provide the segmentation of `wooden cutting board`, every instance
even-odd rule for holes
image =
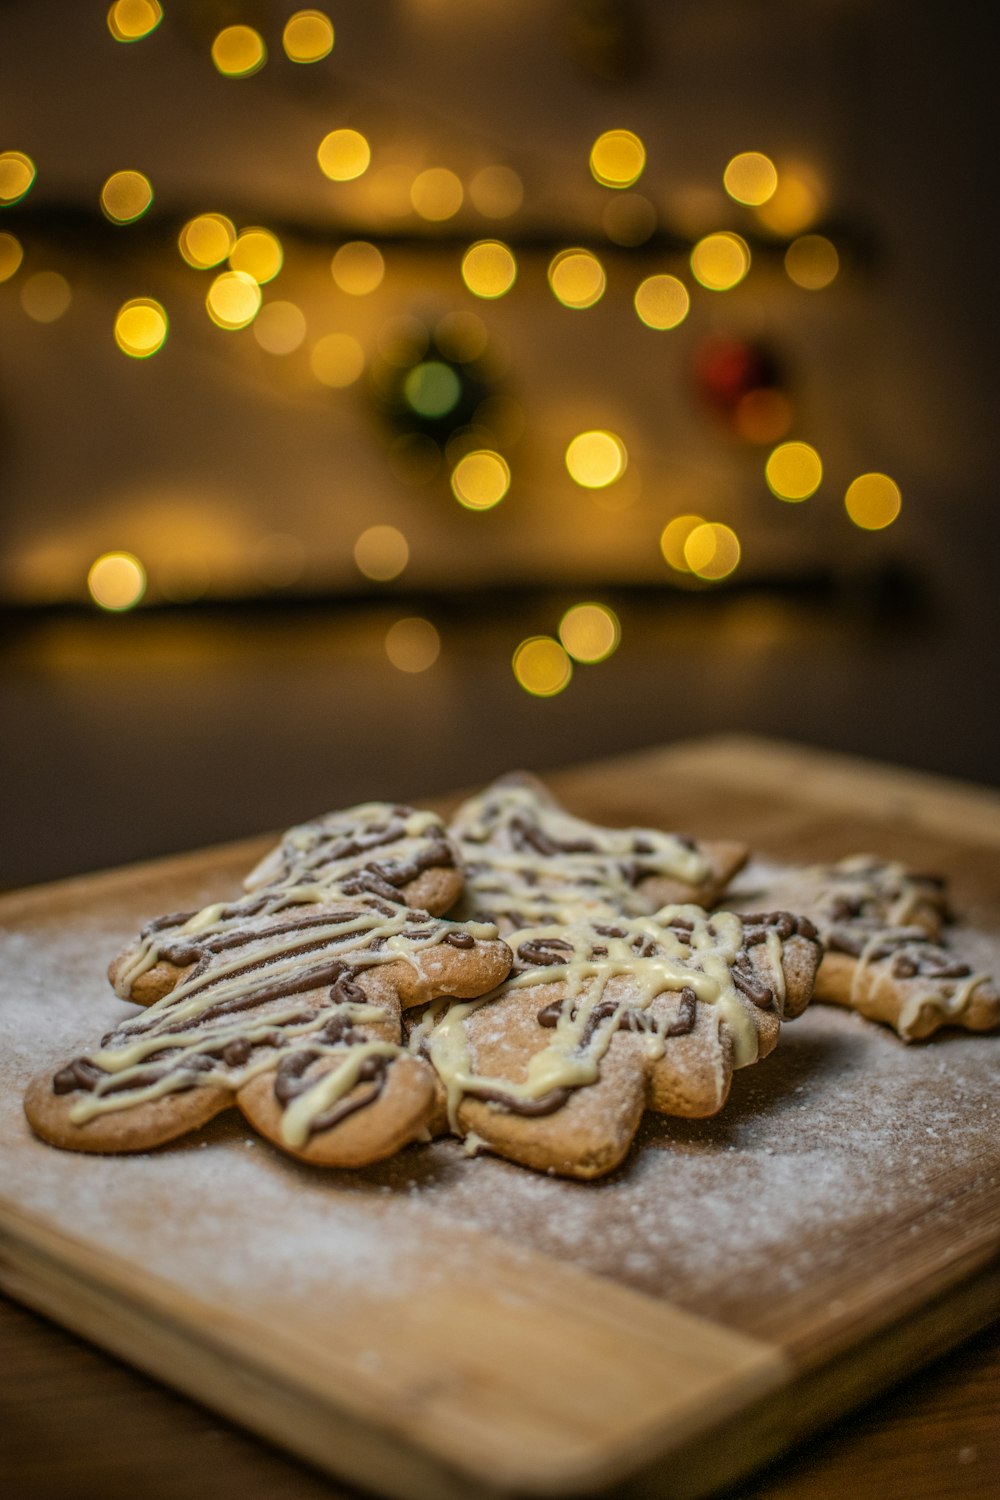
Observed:
[[[145,916],[227,894],[270,840],[256,840],[5,897],[0,903],[0,1288],[321,1467],[391,1496],[569,1495],[601,1491],[683,1497],[707,1494],[1000,1315],[1000,1132],[996,1130],[1000,1039],[950,1035],[916,1048],[846,1012],[816,1005],[786,1030],[774,1056],[737,1076],[727,1109],[713,1122],[648,1119],[624,1168],[600,1184],[564,1183],[440,1142],[354,1175],[314,1170],[275,1153],[232,1112],[180,1144],[138,1157],[94,1158],[55,1151],[30,1136],[19,1105],[27,1078],[89,1045],[126,1011],[102,975],[107,959]],[[743,837],[767,860],[809,861],[866,850],[946,874],[978,958],[1000,974],[1000,796],[772,742],[725,737],[629,756],[549,778],[574,811],[599,820]]]

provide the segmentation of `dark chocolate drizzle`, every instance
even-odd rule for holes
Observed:
[[[99,1082],[108,1076],[104,1071],[98,1068],[85,1057],[75,1059],[56,1073],[53,1079],[53,1090],[55,1094],[62,1095],[77,1091],[91,1092]]]
[[[774,1008],[774,995],[772,989],[763,982],[754,972],[750,958],[744,951],[736,957],[731,969],[732,980],[735,987],[758,1008],[767,1010]]]
[[[517,952],[518,957],[531,967],[536,967],[565,964],[566,960],[565,955],[574,953],[573,943],[563,939],[553,937],[527,940],[518,947]]]
[[[546,1116],[555,1112],[565,1104],[573,1091],[567,1087],[557,1087],[537,1099],[521,1099],[510,1095],[497,1088],[483,1086],[470,1082],[467,1092],[484,1101],[494,1103],[501,1106],[510,1113],[532,1118]]]
[[[310,1136],[329,1129],[355,1112],[372,1104],[381,1094],[385,1086],[390,1058],[374,1055],[364,1059],[359,1069],[357,1083],[369,1082],[374,1086],[364,1093],[351,1093],[311,1120]],[[307,1076],[311,1066],[321,1058],[332,1056],[312,1048],[305,1048],[283,1058],[274,1075],[273,1088],[274,1096],[283,1108],[318,1082],[319,1078]],[[360,1033],[344,1032],[342,1038],[347,1043],[360,1042],[365,1039]]]
[[[561,854],[575,854],[598,853],[598,847],[592,840],[586,839],[560,841],[552,837],[537,824],[522,816],[516,816],[510,820],[510,831],[513,848],[521,850],[528,848],[545,857],[555,856]]]
[[[677,1037],[689,1034],[694,1028],[696,1021],[697,998],[693,989],[686,987],[679,992],[678,1016],[660,1034],[665,1037]],[[609,999],[596,1003],[589,1014],[587,1027],[580,1043],[583,1048],[591,1039],[598,1025],[619,1010],[619,1003]],[[617,1030],[652,1032],[649,1022],[649,1011],[627,1006],[621,1011]],[[563,1017],[565,1001],[555,1001],[544,1006],[537,1014],[537,1022],[544,1028],[555,1028]],[[569,1019],[575,1019],[577,1007],[574,1002],[569,1013]]]
[[[770,928],[774,930],[781,941],[786,942],[796,935],[815,943],[819,943],[819,935],[816,927],[808,917],[782,910],[772,912],[743,915],[742,920],[744,927],[744,947],[750,947],[766,940],[766,929]]]
[[[475,940],[472,934],[466,931],[456,930],[450,930],[443,935],[441,941],[454,948],[463,950],[472,949],[475,945]]]

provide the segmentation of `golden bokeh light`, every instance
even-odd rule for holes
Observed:
[[[284,258],[283,248],[277,236],[267,229],[253,227],[240,232],[228,257],[230,268],[234,271],[245,273],[260,285],[270,282],[281,270]]]
[[[632,186],[642,174],[646,161],[645,148],[640,138],[633,132],[623,129],[615,129],[603,133],[593,144],[589,160],[591,172],[596,181],[605,186],[622,189]]]
[[[267,61],[267,50],[262,37],[254,28],[241,24],[226,27],[218,33],[212,44],[211,54],[214,65],[224,77],[243,78],[251,76],[260,70]]]
[[[356,565],[362,574],[373,581],[386,581],[394,578],[404,571],[409,561],[410,549],[405,535],[396,527],[386,524],[378,524],[370,527],[360,534],[354,545],[354,557]]]
[[[300,580],[305,571],[306,549],[301,539],[291,533],[279,532],[262,536],[254,546],[252,554],[253,570],[260,581],[270,588],[277,589],[288,588]]]
[[[591,664],[605,660],[617,649],[621,635],[619,619],[608,606],[588,602],[571,607],[563,616],[558,632],[561,643],[568,654],[579,662]]]
[[[371,150],[366,137],[354,129],[342,128],[328,133],[321,142],[317,152],[317,160],[324,175],[331,180],[341,182],[354,180],[364,174],[371,162]]]
[[[587,250],[573,248],[559,252],[548,267],[548,278],[551,289],[559,302],[568,308],[585,309],[595,305],[602,297],[606,288],[606,277],[603,267],[597,257]]]
[[[745,152],[732,157],[724,172],[723,179],[726,192],[736,201],[749,206],[757,207],[768,201],[774,194],[778,185],[778,173],[771,159],[760,152]]]
[[[733,418],[737,433],[745,441],[757,444],[770,444],[778,442],[788,431],[792,423],[794,413],[791,401],[785,393],[779,390],[765,387],[744,392],[737,403]]]
[[[329,55],[334,45],[334,27],[328,16],[319,10],[301,10],[292,15],[286,23],[282,37],[283,47],[288,58],[295,63],[306,64],[319,61]]]
[[[229,218],[217,213],[205,213],[192,218],[181,230],[178,241],[181,254],[186,262],[197,269],[207,269],[220,264],[227,259],[236,242],[237,236],[235,226]]]
[[[115,40],[124,43],[134,42],[148,35],[157,28],[162,19],[163,11],[157,0],[116,0],[107,13],[107,22],[110,33]]]
[[[428,360],[416,365],[406,376],[403,386],[404,399],[413,412],[425,418],[432,419],[440,418],[454,409],[461,395],[461,383],[458,375],[450,365],[438,360]]]
[[[795,239],[785,253],[785,265],[788,276],[797,285],[808,290],[822,289],[831,284],[838,274],[840,265],[837,249],[829,239],[822,235],[810,234]]]
[[[36,168],[30,157],[20,151],[5,151],[0,154],[0,206],[15,203],[25,196],[35,180]]]
[[[684,321],[690,308],[690,297],[686,287],[678,278],[667,274],[658,274],[646,278],[637,289],[634,300],[635,309],[642,322],[651,329],[666,330],[674,328]]]
[[[523,184],[517,172],[501,163],[482,168],[472,178],[469,184],[469,197],[476,210],[486,218],[506,218],[517,212],[522,203],[524,194]]]
[[[253,333],[255,340],[262,349],[274,355],[286,355],[292,353],[302,345],[307,333],[307,320],[300,307],[289,301],[279,300],[263,305],[253,324]]]
[[[383,281],[385,273],[385,263],[382,255],[375,245],[365,241],[352,241],[341,245],[332,258],[330,267],[333,280],[340,290],[352,296],[365,296],[376,290]]]
[[[432,623],[420,617],[408,617],[395,622],[387,632],[384,643],[386,654],[390,662],[400,671],[416,674],[427,670],[434,665],[440,655],[440,635]]]
[[[363,372],[365,365],[365,356],[363,348],[359,341],[351,335],[344,333],[332,333],[318,339],[310,354],[310,367],[315,378],[322,384],[331,388],[344,388],[356,382]]]
[[[673,518],[663,529],[660,539],[660,548],[665,560],[675,571],[686,573],[691,571],[685,556],[685,546],[688,538],[693,531],[704,524],[704,518],[697,514],[682,514]]]
[[[66,278],[59,273],[50,271],[40,271],[27,278],[21,285],[20,298],[23,309],[28,316],[38,323],[53,323],[66,313],[72,301],[72,291]]]
[[[517,263],[513,253],[507,245],[495,240],[485,240],[472,245],[465,253],[461,267],[462,278],[467,288],[476,295],[485,299],[495,299],[507,293],[514,284],[517,274]]]
[[[705,580],[716,581],[728,576],[735,570],[742,554],[737,534],[725,524],[706,522],[692,528],[684,542],[684,556],[687,567],[693,574]]]
[[[123,170],[112,174],[104,183],[100,196],[100,205],[106,217],[113,223],[124,224],[134,222],[145,214],[153,202],[153,190],[149,180],[141,171]]]
[[[768,230],[777,235],[798,235],[816,221],[822,206],[822,194],[819,182],[810,170],[801,166],[787,166],[782,168],[776,189],[772,196],[755,210],[757,218]]]
[[[615,482],[624,473],[627,463],[627,453],[624,443],[616,434],[605,430],[590,430],[575,436],[568,445],[565,456],[566,467],[573,480],[582,487],[594,489],[602,488]]]
[[[166,312],[160,303],[152,299],[138,298],[126,302],[120,309],[115,320],[114,335],[119,348],[127,355],[136,359],[148,358],[161,348],[167,337],[169,324]]]
[[[555,696],[566,688],[572,677],[572,662],[561,643],[550,636],[535,636],[523,641],[515,651],[512,664],[514,674],[521,687],[531,695],[541,697]]]
[[[0,283],[10,279],[20,267],[23,259],[23,249],[16,237],[6,232],[0,232]]]
[[[693,248],[690,259],[691,269],[698,282],[707,289],[715,291],[729,290],[739,284],[746,276],[750,268],[751,259],[749,247],[743,237],[728,231],[712,233],[700,240]]]
[[[225,271],[215,278],[206,297],[206,305],[211,318],[219,327],[229,330],[237,330],[245,327],[252,322],[261,308],[262,296],[259,285],[253,276],[241,271]]]
[[[499,503],[507,493],[510,485],[511,477],[509,466],[501,454],[491,450],[475,450],[463,456],[456,465],[451,475],[451,487],[456,499],[466,508],[474,510],[490,509]]]
[[[602,225],[606,234],[613,243],[627,247],[634,247],[646,242],[657,228],[657,212],[652,202],[642,195],[628,192],[609,198],[602,213]]]
[[[146,587],[146,572],[140,560],[129,552],[119,551],[104,554],[96,559],[89,570],[87,582],[90,594],[95,603],[107,611],[118,612],[130,609],[140,602]]]
[[[813,447],[801,441],[792,441],[780,445],[771,452],[765,467],[765,474],[768,486],[778,498],[791,502],[799,502],[812,496],[820,486],[823,472],[821,458]]]
[[[434,338],[438,349],[444,357],[464,364],[478,359],[485,351],[489,341],[489,332],[483,320],[474,312],[463,310],[457,310],[446,314],[436,322],[434,329]]]
[[[461,208],[464,198],[464,189],[458,176],[448,168],[437,167],[428,169],[418,174],[411,187],[411,201],[413,209],[423,218],[432,222],[442,222],[454,216]]]
[[[845,507],[850,518],[855,525],[864,530],[881,530],[893,523],[900,514],[902,499],[899,487],[889,476],[877,471],[858,476],[849,486],[845,496]]]

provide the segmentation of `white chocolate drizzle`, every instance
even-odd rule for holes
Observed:
[[[257,864],[243,882],[248,892],[281,885],[317,882],[325,892],[342,887],[347,877],[374,863],[390,873],[420,864],[429,851],[447,847],[455,864],[455,852],[439,814],[371,801],[288,829],[279,843]]]
[[[231,902],[214,902],[195,912],[152,922],[115,970],[115,991],[128,999],[138,978],[165,964],[173,987],[138,1015],[121,1023],[99,1049],[70,1065],[68,1084],[75,1094],[68,1116],[76,1125],[196,1086],[236,1091],[262,1072],[274,1071],[285,1057],[305,1051],[308,1070],[282,1114],[280,1132],[290,1146],[303,1146],[316,1120],[354,1088],[366,1060],[401,1055],[399,1010],[369,1003],[353,980],[361,972],[402,960],[412,971],[407,987],[410,1000],[431,997],[441,981],[426,970],[425,955],[455,936],[461,947],[498,937],[495,925],[476,921],[457,924],[370,894],[347,895],[339,887],[371,866],[372,852],[383,854],[380,869],[394,879],[411,868],[453,864],[450,844],[442,845],[444,827],[437,815],[369,803],[291,831],[249,878],[247,894]],[[374,1038],[353,1028],[375,1027]]]
[[[759,1042],[753,1003],[740,993],[733,979],[733,967],[743,947],[743,923],[737,915],[723,912],[710,916],[697,906],[667,906],[654,918],[618,918],[612,926],[580,922],[570,927],[554,924],[521,929],[507,938],[517,957],[513,974],[490,995],[468,1002],[432,1005],[411,1034],[410,1049],[428,1056],[445,1089],[450,1127],[461,1135],[459,1111],[466,1094],[535,1104],[556,1090],[583,1088],[599,1079],[601,1062],[627,1013],[630,1029],[643,1033],[647,1056],[662,1056],[667,1046],[671,1012],[655,1013],[652,1002],[666,992],[691,991],[697,1003],[713,1007],[732,1040],[733,1067],[743,1067],[757,1059]],[[520,990],[556,986],[561,992],[558,1018],[548,1039],[528,1058],[521,1078],[483,1074],[475,1069],[465,1022],[484,1006],[501,1006]],[[768,966],[784,994],[781,939],[775,934],[776,949],[768,938]],[[541,952],[545,961],[531,962]]]
[[[514,779],[502,781],[463,804],[450,825],[466,866],[466,906],[471,913],[489,915],[505,927],[516,929],[544,923],[612,920],[621,914],[635,916],[649,910],[637,888],[647,877],[667,877],[696,887],[712,874],[708,860],[680,837],[654,830],[601,828],[574,817],[544,797],[531,785]]]
[[[863,1014],[884,1018],[892,1016],[895,1029],[905,1041],[927,1031],[920,1018],[925,1010],[937,1011],[943,1022],[961,1023],[981,986],[992,983],[989,974],[971,972],[943,944],[940,934],[946,911],[941,883],[929,877],[911,874],[903,864],[861,854],[827,865],[818,865],[799,870],[768,892],[768,900],[779,899],[812,918],[830,952],[849,954],[855,961],[843,1002]]]

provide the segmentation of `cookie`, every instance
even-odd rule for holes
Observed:
[[[931,940],[920,927],[886,928],[872,935],[852,934],[840,927],[835,942],[851,945],[856,951],[828,948],[817,984],[815,997],[848,1007],[873,1020],[892,1026],[905,1041],[923,1040],[944,1027],[953,1026],[975,1032],[990,1031],[1000,1026],[1000,994],[995,981],[987,972],[977,972],[953,950]]]
[[[995,981],[986,973],[975,971],[942,935],[949,915],[943,881],[936,877],[908,872],[904,866],[865,855],[851,857],[834,864],[791,871],[767,886],[766,899],[793,903],[816,924],[826,951],[815,984],[815,998],[839,1004],[892,1027],[906,1041],[921,1040],[950,1025],[973,1031],[989,1031],[1000,1025],[1000,996]]]
[[[410,1050],[431,1062],[439,1083],[436,1129],[451,1128],[475,1145],[537,1170],[586,1179],[611,1171],[626,1155],[645,1109],[697,1118],[715,1114],[725,1103],[734,1070],[766,1056],[777,1043],[781,1020],[799,1015],[809,1000],[821,949],[810,923],[783,912],[748,918],[687,905],[668,907],[653,917],[548,925],[521,930],[508,938],[515,954],[513,972],[493,995],[463,1004],[432,1005],[409,1029]]]
[[[169,914],[150,921],[109,967],[109,980],[121,998],[148,1005],[170,991],[180,973],[199,951],[197,936],[206,923],[221,925],[213,940],[224,941],[226,927],[262,912],[274,915],[285,906],[319,903],[337,896],[368,896],[441,915],[454,905],[462,889],[463,875],[458,850],[438,815],[387,803],[367,803],[292,828],[244,879],[245,896],[196,911]],[[308,922],[301,913],[296,922]]]
[[[246,891],[279,885],[311,883],[325,889],[335,888],[346,894],[373,894],[436,914],[444,914],[454,905],[462,890],[463,880],[458,851],[438,814],[394,804],[371,801],[292,827],[244,880]]]
[[[24,1106],[33,1130],[52,1144],[72,1149],[103,1152],[144,1150],[184,1135],[233,1103],[279,1147],[306,1160],[352,1166],[381,1158],[422,1133],[435,1094],[429,1070],[401,1047],[400,1009],[444,996],[474,997],[492,988],[507,974],[512,956],[491,925],[459,924],[384,900],[293,884],[263,888],[238,901],[211,906],[182,921],[175,916],[154,927],[152,944],[139,946],[117,972],[120,991],[133,992],[143,975],[157,973],[161,995],[103,1039],[101,1047],[32,1082]]]
[[[502,931],[515,931],[526,926],[583,919],[613,921],[617,915],[649,915],[667,904],[713,905],[748,856],[745,845],[725,841],[703,842],[657,830],[602,828],[569,814],[536,778],[522,771],[502,778],[460,807],[449,825],[467,871],[462,913],[495,921]]]

